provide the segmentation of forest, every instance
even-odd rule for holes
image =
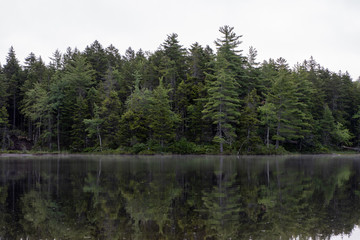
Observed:
[[[284,58],[266,60],[262,62],[257,61],[257,50],[252,46],[245,53],[241,48],[242,36],[235,33],[232,26],[219,27],[219,37],[215,42],[216,50],[202,46],[196,42],[187,49],[182,46],[176,33],[170,34],[154,52],[140,50],[136,51],[129,47],[123,55],[112,45],[105,48],[96,40],[82,51],[70,47],[63,53],[56,49],[48,64],[31,52],[21,65],[12,46],[9,51],[4,65],[0,65],[0,146],[3,151],[18,149],[16,142],[20,139],[30,144],[33,151],[62,152],[104,152],[142,154],[165,153],[188,154],[269,154],[289,152],[299,152],[320,153],[339,150],[344,146],[357,147],[360,142],[360,80],[353,81],[347,72],[334,72],[322,66],[312,57],[291,67]],[[30,150],[24,145],[20,145],[21,150]]]

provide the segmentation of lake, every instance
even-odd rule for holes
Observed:
[[[99,155],[89,156],[74,155],[54,156],[4,156],[0,156],[0,240],[15,239],[197,239],[360,239],[360,161],[360,155],[344,156],[335,155],[259,157],[213,156],[106,156]]]

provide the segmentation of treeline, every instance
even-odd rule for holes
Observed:
[[[50,151],[72,151],[76,152],[114,150],[118,152],[146,153],[159,152],[188,153],[214,153],[221,152],[236,153],[271,153],[284,151],[323,152],[343,146],[358,146],[360,138],[360,89],[358,80],[354,83],[348,73],[335,73],[321,66],[312,58],[291,68],[283,58],[258,63],[256,49],[251,47],[246,55],[239,49],[241,36],[237,35],[231,26],[220,27],[221,37],[216,40],[216,53],[209,46],[203,47],[195,42],[188,50],[179,43],[178,34],[170,34],[155,52],[135,51],[129,47],[123,56],[113,45],[105,48],[97,41],[86,47],[84,51],[68,48],[65,53],[55,52],[48,65],[32,52],[21,66],[11,46],[4,66],[0,66],[0,142],[2,149],[9,149],[14,144],[10,136],[23,136],[34,142],[35,149]]]

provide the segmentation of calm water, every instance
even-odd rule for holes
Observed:
[[[357,226],[360,222],[360,156],[313,156],[279,157],[246,157],[242,158],[211,156],[163,157],[76,156],[8,157],[1,156],[0,161],[0,240],[11,239],[180,239],[360,239],[360,232]]]

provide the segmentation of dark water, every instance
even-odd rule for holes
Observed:
[[[360,156],[243,157],[245,158],[210,156],[164,157],[74,156],[54,157],[48,156],[38,157],[0,157],[0,239],[183,239],[349,239],[357,239],[358,230],[357,226],[360,222]]]

